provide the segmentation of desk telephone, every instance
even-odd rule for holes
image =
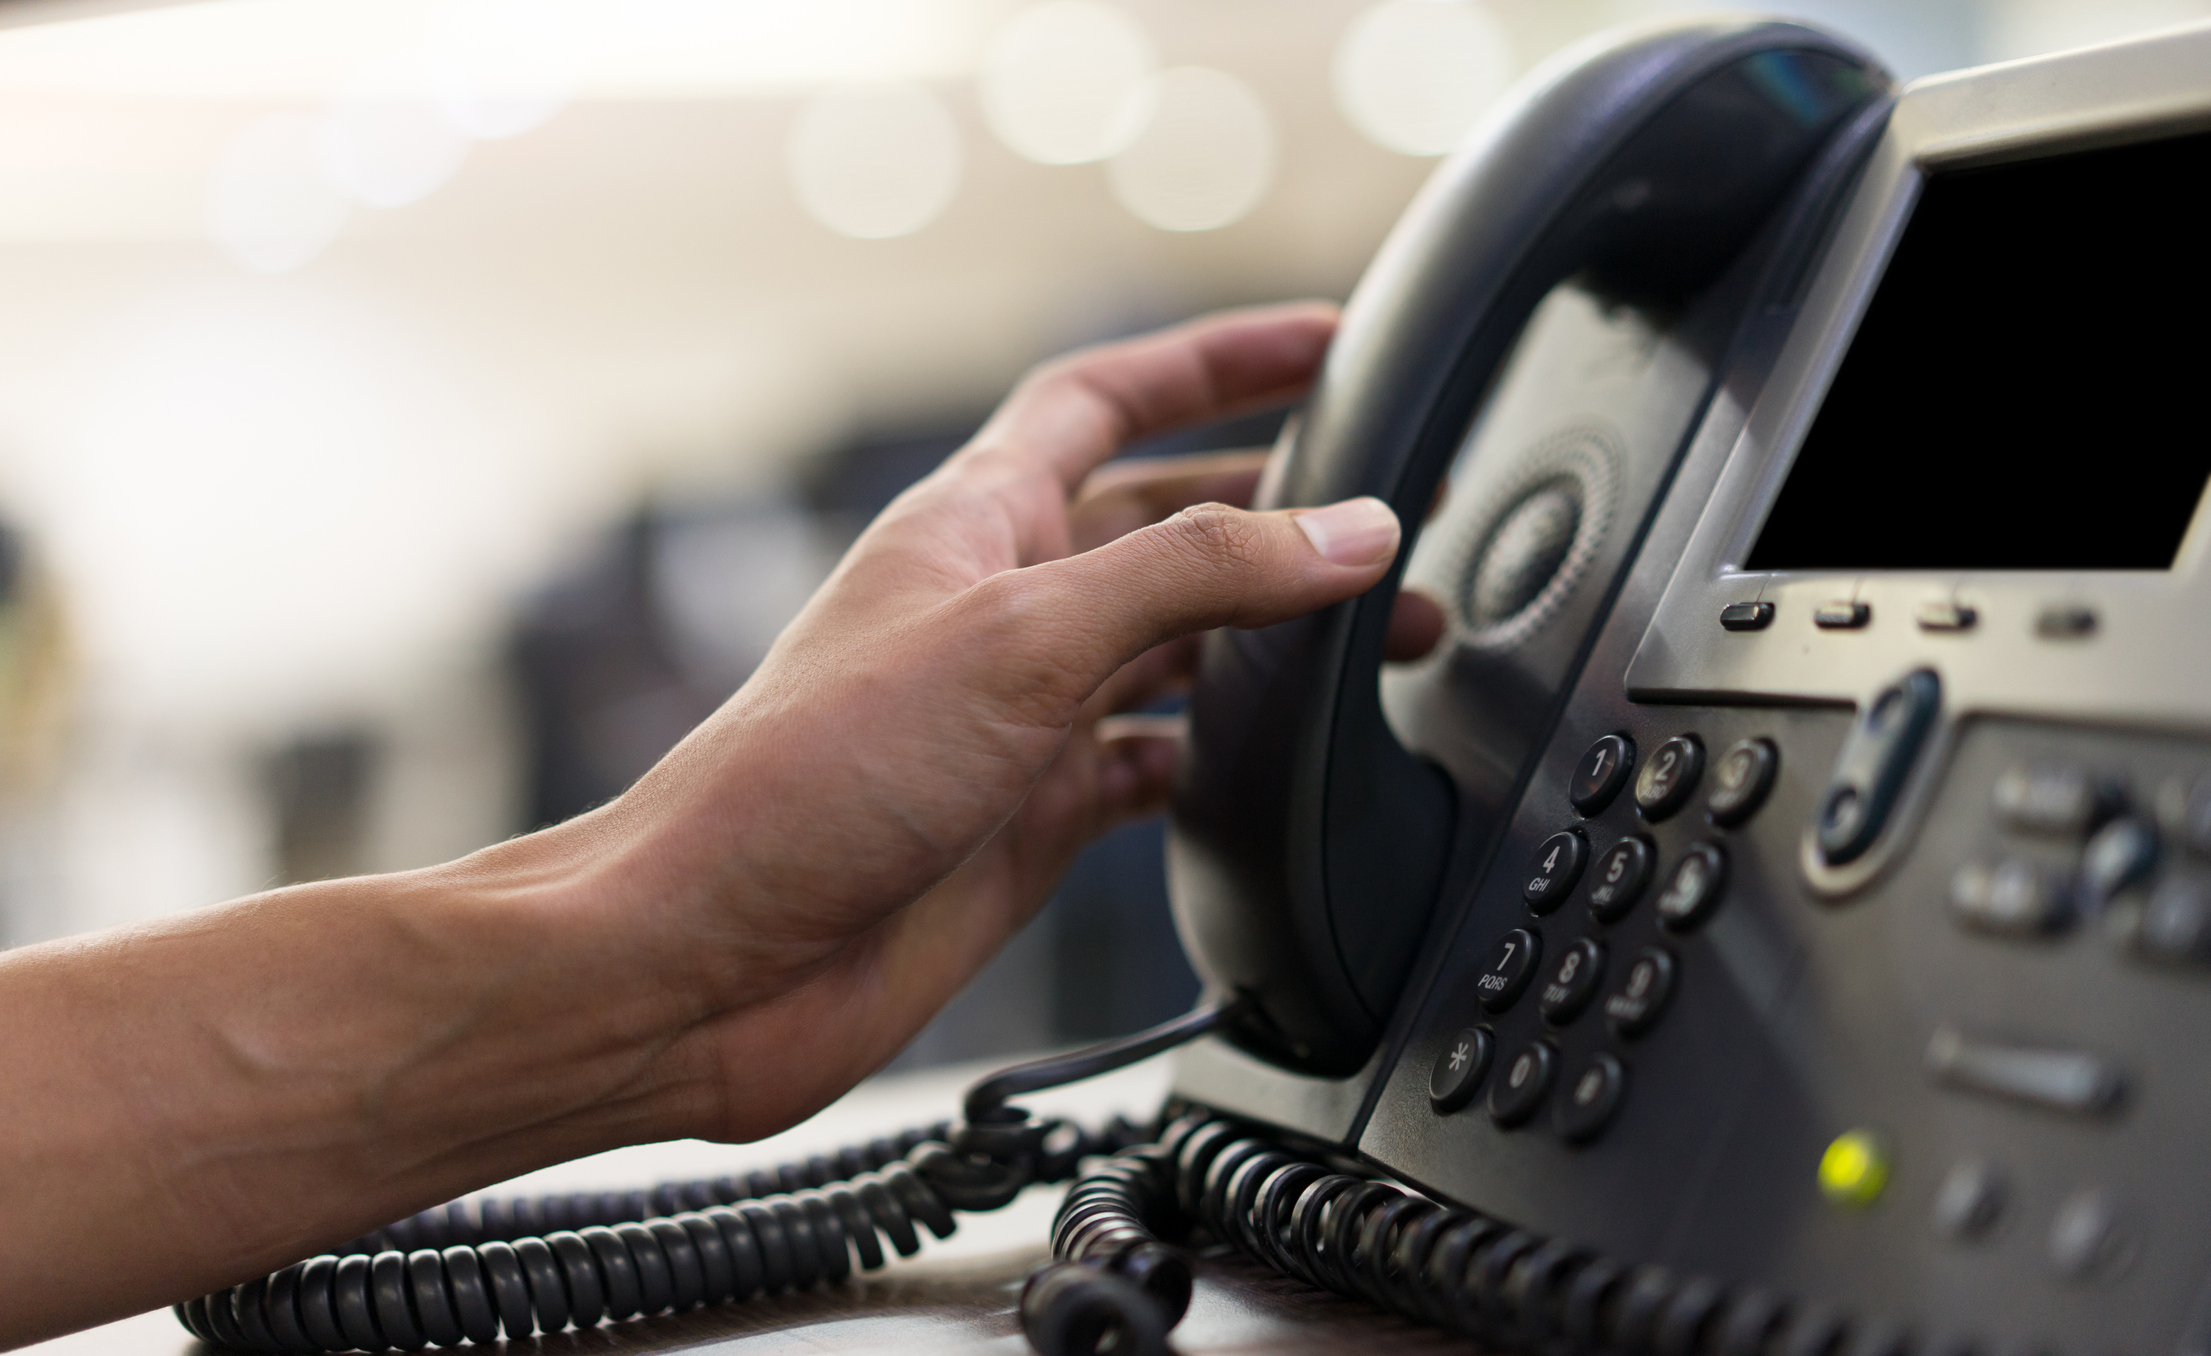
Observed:
[[[1551,1356],[2190,1356],[2211,1351],[2211,600],[2201,325],[2211,299],[2211,27],[1925,80],[1901,92],[1850,43],[1793,23],[1693,21],[1582,46],[1531,76],[1423,189],[1355,292],[1323,375],[1261,486],[1271,508],[1377,493],[1423,529],[1384,586],[1301,621],[1208,638],[1168,853],[1175,913],[1212,1005],[1137,1039],[1006,1072],[970,1093],[964,1120],[780,1171],[615,1196],[461,1203],[179,1309],[192,1331],[230,1348],[314,1350],[479,1342],[837,1279],[1038,1181],[1076,1179],[1022,1313],[1045,1352],[1160,1350],[1190,1291],[1181,1238],[1195,1228],[1287,1273],[1496,1345]],[[1173,1101],[1149,1131],[1034,1122],[1006,1099],[1182,1042]],[[1381,634],[1401,581],[1442,599],[1451,622],[1439,654],[1381,673]]]

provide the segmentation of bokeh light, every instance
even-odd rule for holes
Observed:
[[[787,142],[788,164],[797,196],[808,213],[833,231],[856,238],[879,239],[912,234],[936,218],[950,202],[959,184],[963,156],[957,128],[941,101],[921,87],[901,82],[836,86],[816,94],[799,109]]]
[[[1267,109],[1243,81],[1222,71],[1192,66],[1167,70],[1150,81],[1151,115],[1133,142],[1108,163],[1109,182],[1115,198],[1140,220],[1164,230],[1186,232],[1218,229],[1241,219],[1258,203],[1271,183],[1276,157],[1276,135]]]
[[[440,110],[436,70],[428,59],[411,53],[397,53],[366,61],[324,114],[317,164],[330,182],[363,204],[389,209],[419,201],[446,183],[458,169],[469,149],[469,138],[451,124]]]
[[[1334,53],[1332,76],[1337,104],[1344,115],[1364,136],[1389,149],[1416,156],[1441,155],[1456,147],[1474,121],[1508,84],[1517,68],[1510,40],[1500,23],[1475,0],[1388,0],[1360,14],[1347,28]]]
[[[994,34],[984,58],[977,91],[988,126],[1008,147],[1030,160],[1048,164],[1075,164],[1105,159],[1129,145],[1147,121],[1146,97],[1157,63],[1151,40],[1137,20],[1118,8],[1091,0],[1049,0],[1023,10]]]
[[[428,40],[439,108],[458,131],[478,139],[502,139],[530,131],[549,120],[575,98],[583,65],[583,36],[569,8],[524,0],[460,0],[440,10]]]
[[[248,124],[229,140],[209,177],[203,209],[208,233],[229,256],[247,268],[263,272],[284,272],[298,267],[318,255],[340,231],[351,209],[347,197],[317,172],[317,159],[321,128],[314,118],[294,111],[267,115]]]

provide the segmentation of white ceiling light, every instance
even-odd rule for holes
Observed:
[[[1028,159],[1047,164],[1083,163],[1108,158],[1129,144],[1145,124],[1147,81],[1157,67],[1151,41],[1138,22],[1119,8],[1091,0],[1049,0],[1024,9],[993,36],[984,58],[978,92],[988,126],[1007,146]]]
[[[1108,163],[1108,179],[1115,197],[1140,220],[1170,231],[1202,231],[1226,226],[1242,218],[1258,202],[1271,182],[1275,157],[1275,132],[1265,107],[1243,82],[1226,73],[1202,67],[1181,67],[1164,72],[1151,81],[1152,114],[1132,144]]]
[[[441,114],[436,97],[435,72],[426,60],[405,53],[367,62],[324,114],[318,165],[331,182],[364,204],[382,208],[403,206],[428,196],[452,177],[466,155],[470,141]]]
[[[238,263],[261,272],[284,272],[304,264],[321,252],[339,232],[350,210],[349,200],[318,173],[316,163],[320,126],[315,120],[301,113],[277,113],[251,122],[229,141],[209,178],[203,207],[209,235]]]
[[[797,113],[786,148],[796,194],[807,211],[825,226],[847,236],[870,239],[907,235],[932,222],[949,203],[959,183],[962,154],[957,129],[941,101],[924,89],[904,83],[835,86],[812,97]]]
[[[1335,48],[1332,75],[1339,110],[1359,131],[1383,147],[1412,155],[1440,155],[1456,147],[1476,118],[1512,79],[1515,63],[1509,38],[1494,16],[1472,0],[1388,0],[1358,15]]]

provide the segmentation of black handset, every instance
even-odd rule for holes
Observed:
[[[1460,699],[1518,704],[1536,720],[1493,741],[1490,775],[1466,786],[1406,748],[1387,725],[1377,691],[1383,636],[1398,583],[1431,499],[1537,303],[1570,277],[1612,304],[1676,311],[1721,274],[1790,195],[1837,129],[1887,85],[1869,56],[1828,34],[1784,22],[1671,24],[1552,65],[1435,175],[1390,236],[1353,296],[1314,393],[1277,454],[1263,508],[1311,506],[1366,493],[1389,501],[1408,530],[1396,570],[1366,596],[1269,629],[1210,636],[1191,703],[1192,744],[1175,803],[1169,850],[1173,897],[1182,933],[1202,976],[1217,990],[1247,999],[1231,1037],[1245,1048],[1292,1069],[1342,1077],[1366,1063],[1402,993],[1453,853],[1480,859],[1573,668],[1496,673]],[[1648,507],[1655,479],[1626,511],[1630,529]],[[1611,580],[1590,577],[1579,588],[1601,597]]]

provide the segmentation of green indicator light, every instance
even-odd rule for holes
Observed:
[[[1888,1152],[1879,1137],[1867,1130],[1851,1130],[1836,1137],[1824,1151],[1818,1167],[1819,1184],[1824,1195],[1835,1204],[1848,1207],[1860,1207],[1870,1204],[1885,1187],[1889,1173]]]

